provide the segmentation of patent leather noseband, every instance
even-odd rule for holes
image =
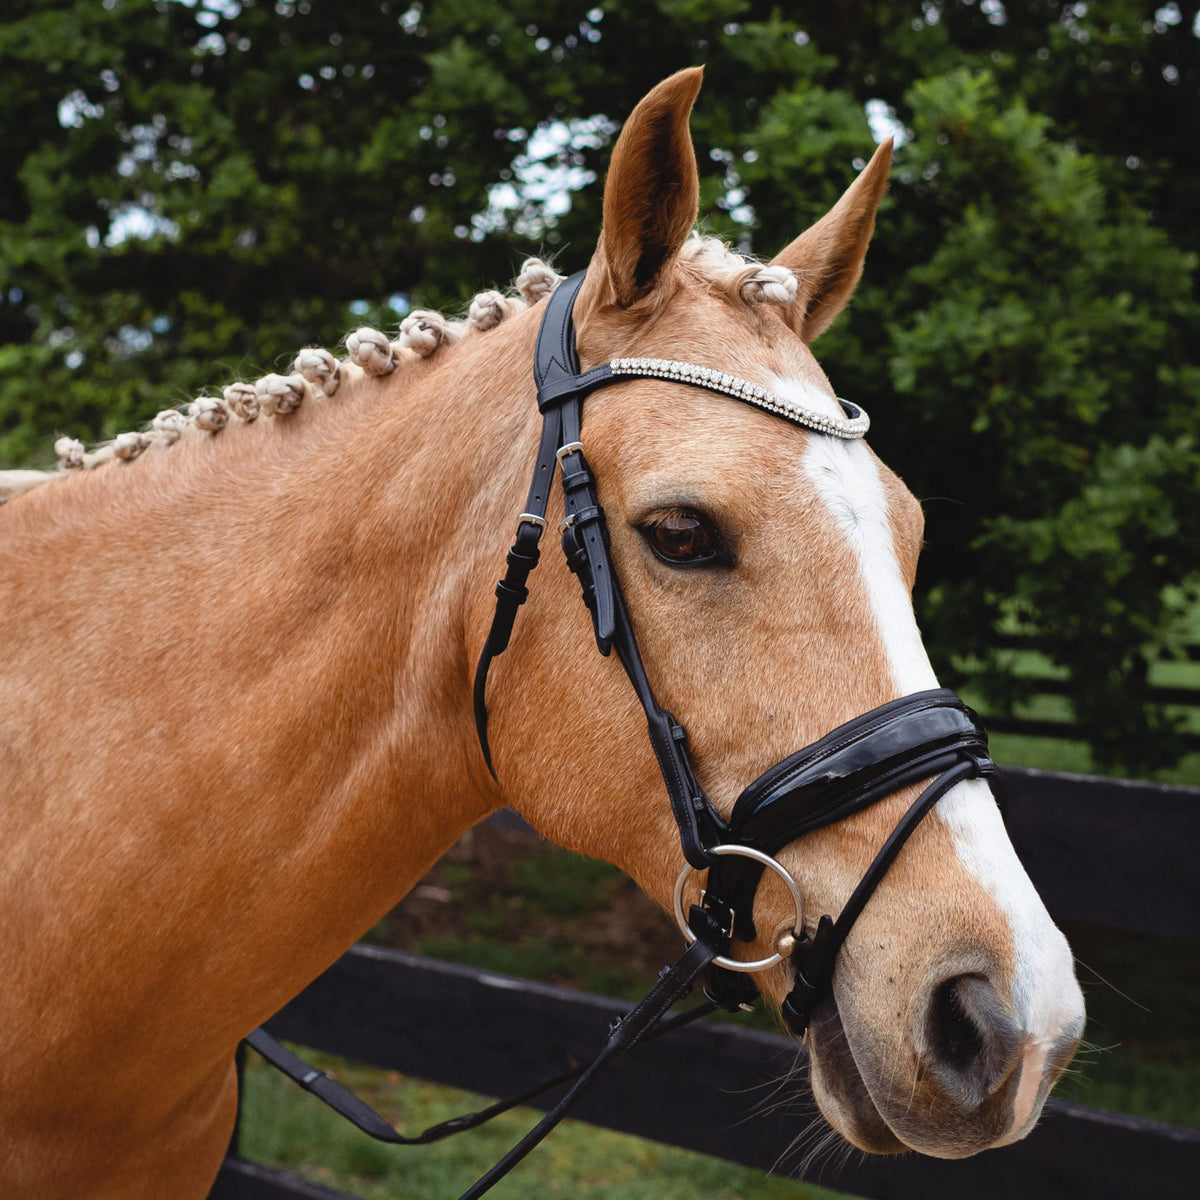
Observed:
[[[527,580],[536,566],[554,471],[560,467],[566,514],[561,541],[570,569],[578,577],[601,654],[616,652],[641,703],[688,867],[709,872],[702,903],[680,920],[689,942],[709,940],[719,967],[710,969],[709,993],[731,1005],[747,1000],[751,991],[737,971],[745,965],[724,957],[731,939],[754,939],[753,899],[767,859],[800,836],[842,820],[907,786],[932,779],[895,827],[837,918],[822,915],[814,931],[795,930],[795,982],[782,1011],[795,1032],[805,1032],[813,1007],[830,986],[838,952],[860,912],[910,834],[946,791],[963,779],[996,775],[979,718],[952,692],[942,688],[903,697],[860,715],[771,767],[745,788],[725,821],[697,783],[689,758],[685,728],[654,698],[609,551],[605,520],[581,441],[583,401],[592,391],[635,377],[666,379],[743,398],[825,436],[860,437],[868,424],[862,410],[842,400],[845,421],[774,405],[766,391],[716,370],[649,359],[620,359],[580,372],[571,312],[585,276],[582,272],[561,283],[549,299],[538,334],[534,371],[543,426],[532,481],[507,560],[507,574],[498,584],[495,616],[475,674],[474,713],[485,761],[493,769],[487,731],[486,684],[490,662],[508,646],[517,611],[528,595]]]

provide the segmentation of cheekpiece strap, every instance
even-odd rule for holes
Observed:
[[[492,768],[487,732],[486,681],[491,661],[507,647],[518,609],[527,596],[526,579],[537,563],[549,491],[557,465],[561,470],[565,512],[561,541],[568,564],[579,580],[600,652],[607,655],[614,647],[646,714],[649,735],[679,829],[684,858],[696,868],[708,865],[707,848],[723,840],[724,824],[696,782],[686,751],[684,728],[656,703],[611,560],[606,525],[581,440],[583,401],[592,391],[619,381],[607,364],[580,372],[572,311],[586,272],[580,272],[561,283],[548,299],[536,342],[534,372],[543,427],[533,478],[515,542],[508,555],[508,573],[497,586],[497,604],[492,626],[477,668],[474,685],[474,707],[477,730],[488,768]]]

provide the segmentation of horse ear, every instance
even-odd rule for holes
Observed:
[[[689,116],[702,82],[702,67],[677,72],[654,88],[637,106],[624,126],[614,150],[604,192],[602,229],[596,263],[602,265],[615,303],[624,309],[653,294],[690,231],[697,217],[699,192],[697,167],[688,125]]]
[[[870,161],[830,211],[782,251],[770,264],[789,267],[797,276],[799,284],[796,300],[784,311],[788,322],[805,342],[811,342],[829,327],[848,302],[860,278],[867,249],[874,228],[876,212],[886,187],[893,142],[889,139],[880,145]]]

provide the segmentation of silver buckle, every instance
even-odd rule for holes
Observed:
[[[526,523],[537,526],[544,531],[547,527],[547,523],[544,518],[532,513],[524,512],[519,515],[516,525],[518,532],[521,525]]]
[[[583,451],[583,444],[578,441],[574,441],[565,444],[556,451],[556,459],[559,467],[561,470],[563,458],[571,454]]]

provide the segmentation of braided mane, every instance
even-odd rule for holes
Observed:
[[[323,401],[334,396],[345,378],[388,375],[407,361],[424,358],[458,342],[469,331],[486,332],[550,294],[564,278],[541,259],[528,258],[514,283],[515,292],[483,291],[474,297],[463,320],[452,320],[429,310],[416,310],[403,319],[394,340],[378,329],[362,326],[345,337],[346,358],[339,360],[329,350],[311,346],[299,352],[288,375],[270,373],[252,382],[235,382],[225,387],[220,396],[199,396],[182,409],[161,410],[144,430],[125,432],[89,449],[81,440],[65,435],[54,441],[58,469],[0,471],[0,504],[40,485],[113,462],[130,462],[153,446],[168,448],[184,437],[219,433],[233,422],[250,423],[262,417],[282,417],[295,411],[307,400]],[[795,298],[798,283],[789,268],[758,264],[739,255],[717,238],[692,234],[679,254],[680,268],[736,303],[789,305]]]

